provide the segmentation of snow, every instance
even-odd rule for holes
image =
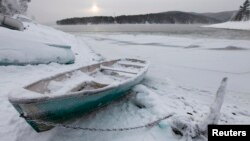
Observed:
[[[34,36],[31,32],[36,32],[36,34],[38,34],[39,30],[35,30],[36,26],[32,23],[25,23],[26,30],[23,32],[18,31],[10,30],[6,28],[0,27],[0,33],[1,31],[0,38],[1,45],[0,48],[0,65],[18,65],[35,64],[39,64],[43,63],[46,64],[51,62],[64,63],[64,64],[73,63],[75,58],[74,54],[70,48],[61,48],[54,46],[50,45],[52,44],[61,45],[69,45],[66,43],[64,43],[60,41],[55,42],[56,38],[54,41],[43,40],[37,35]],[[46,32],[50,32],[51,30],[47,28],[42,32],[46,35]],[[47,38],[52,38],[50,34],[47,33],[48,34]]]
[[[194,38],[172,37],[157,35],[146,35],[140,34],[136,35],[130,34],[94,34],[92,35],[83,35],[83,37],[89,45],[90,45],[98,52],[102,54],[109,59],[124,57],[136,57],[151,61],[151,71],[153,70],[160,75],[166,74],[164,76],[175,80],[183,85],[195,87],[201,89],[211,88],[216,89],[218,85],[213,82],[219,82],[220,79],[228,75],[234,77],[229,79],[231,84],[229,89],[244,92],[249,92],[249,88],[247,84],[249,78],[244,76],[249,76],[249,72],[250,68],[249,63],[249,47],[250,41],[244,40],[213,39],[209,38]],[[227,46],[235,46],[245,48],[245,50],[227,50]],[[156,42],[164,46],[152,45],[144,45],[153,43]],[[170,42],[171,43],[177,43],[172,46],[180,46],[181,43],[183,47],[171,47]],[[196,48],[185,48],[191,45],[196,45]],[[120,44],[120,40],[128,42],[127,44]],[[130,44],[130,42],[136,42],[136,44]],[[170,47],[166,47],[165,45],[169,45]],[[191,78],[196,78],[195,80]],[[223,50],[216,50],[221,49]]]
[[[18,14],[14,14],[16,15],[12,16],[12,18],[17,19],[20,21],[25,22],[32,23],[36,22],[34,21],[28,17],[23,15]]]
[[[68,76],[62,80],[58,81],[57,80],[53,80],[48,83],[48,91],[44,93],[48,95],[54,97],[52,96],[64,95],[67,93],[72,93],[72,91],[71,90],[84,83],[91,83],[95,82],[106,85],[118,85],[123,82],[130,78],[133,78],[142,71],[142,68],[127,67],[121,66],[119,62],[124,62],[122,61],[118,61],[118,62],[110,66],[102,66],[101,64],[101,67],[96,69],[92,72],[83,72],[79,70],[65,75]],[[120,75],[118,76],[113,74],[114,72]],[[88,90],[93,90],[93,88],[89,89],[85,89]],[[91,87],[90,85],[89,88]]]
[[[100,83],[105,85],[116,84],[120,84],[118,83],[125,80],[123,79],[126,79],[126,77],[124,78],[120,78],[120,79],[116,77],[112,77],[111,75],[105,75],[105,74],[100,72],[100,71],[97,72],[92,75],[92,76],[95,82]]]
[[[147,86],[141,89],[150,89],[150,94],[158,96],[157,101],[149,104],[146,102],[155,100],[148,100],[144,99],[143,95],[147,98],[151,97],[144,93],[149,93],[144,90],[143,94],[139,93],[138,98],[135,105],[150,107],[153,104],[156,108],[150,112],[151,118],[173,112],[177,114],[172,119],[165,124],[172,124],[175,122],[185,124],[190,123],[187,130],[182,132],[188,133],[193,132],[199,127],[195,127],[203,122],[206,118],[216,93],[218,87],[222,78],[229,77],[227,92],[224,103],[221,110],[221,116],[218,124],[248,124],[250,121],[249,115],[250,111],[249,102],[250,97],[249,92],[250,90],[248,85],[250,78],[249,69],[249,61],[250,57],[249,46],[250,42],[246,40],[220,39],[207,38],[185,37],[143,34],[141,33],[134,34],[122,33],[106,33],[100,34],[90,33],[86,33],[80,35],[94,50],[109,59],[121,57],[135,57],[147,60],[151,62],[150,68],[146,79],[142,85]],[[228,46],[234,46],[243,48],[245,49],[228,49]],[[148,112],[153,108],[146,108]],[[143,118],[147,117],[145,112]],[[190,46],[196,46],[191,49]],[[143,140],[141,137],[137,140]],[[144,105],[140,103],[144,101]],[[134,91],[138,90],[135,87]]]
[[[0,112],[2,113],[0,117],[0,135],[2,140],[14,141],[19,140],[31,141],[35,139],[38,141],[44,141],[51,140],[55,141],[68,140],[76,141],[81,140],[91,141],[108,140],[117,141],[134,140],[159,141],[168,140],[172,141],[189,139],[196,134],[196,126],[204,121],[209,114],[210,106],[213,102],[220,82],[225,76],[229,78],[226,97],[222,106],[219,124],[250,124],[249,90],[250,72],[250,56],[249,47],[250,41],[246,40],[201,38],[193,37],[185,37],[136,33],[137,34],[121,33],[80,33],[77,37],[37,24],[25,24],[30,29],[24,32],[19,32],[10,30],[6,31],[14,39],[25,41],[66,45],[72,46],[72,50],[76,56],[75,63],[70,65],[63,65],[52,63],[47,65],[43,64],[34,66],[30,65],[24,66],[0,66],[0,89],[1,93],[0,98]],[[108,60],[120,58],[138,58],[150,61],[149,71],[146,78],[143,83],[135,87],[129,95],[118,101],[114,102],[110,105],[81,118],[70,124],[74,126],[104,128],[119,128],[143,125],[167,115],[174,114],[171,118],[164,120],[154,127],[124,132],[92,132],[68,129],[57,127],[49,131],[37,134],[20,116],[8,101],[8,94],[15,89],[20,88],[38,80],[43,78],[91,64],[103,59],[104,56]],[[182,137],[174,134],[172,130],[173,127],[177,128],[186,127],[182,132],[186,137]],[[204,141],[205,139],[201,137],[192,140],[199,140]],[[103,57],[96,55],[96,53],[100,53]],[[7,30],[0,27],[1,31]],[[2,31],[0,36],[4,36]]]
[[[1,47],[0,48],[0,64],[3,65],[19,65],[36,64],[56,62],[59,63],[65,63],[65,64],[74,62],[74,55],[71,49],[64,49],[56,47],[52,47],[44,44],[30,41],[25,41],[17,39],[15,39],[15,41],[11,40],[11,37],[5,35],[2,37],[0,36]]]
[[[245,30],[250,30],[250,21],[228,21],[230,22],[221,23],[212,25],[204,26],[206,27],[219,28],[230,29]]]
[[[9,92],[9,96],[8,97],[13,100],[18,100],[26,98],[32,99],[35,98],[44,98],[49,96],[41,94],[34,93],[36,92],[29,91],[25,89],[21,88],[16,88],[14,89]]]
[[[92,78],[86,74],[80,71],[75,71],[77,72],[73,72],[73,73],[70,77],[70,79],[68,79],[61,81],[51,81],[48,85],[49,92],[50,94],[61,95],[66,93],[67,92],[68,92],[74,88],[78,85],[84,82],[88,82],[92,81],[93,78]]]
[[[72,47],[72,51],[76,54],[75,63],[70,65],[62,65],[55,63],[35,65],[17,66],[0,66],[0,89],[1,93],[0,98],[0,112],[2,113],[0,119],[0,132],[1,140],[8,140],[12,141],[19,140],[34,140],[34,138],[40,138],[37,140],[47,140],[56,134],[50,133],[40,135],[34,132],[26,122],[21,118],[19,116],[17,112],[9,102],[8,99],[8,95],[12,93],[20,92],[20,97],[23,97],[26,92],[20,91],[20,88],[46,77],[48,77],[60,73],[71,70],[97,62],[101,58],[96,55],[81,39],[72,35],[68,34],[62,32],[49,27],[37,24],[29,23],[24,24],[28,29],[23,32],[11,30],[1,27],[0,28],[0,33],[1,41],[7,42],[11,41],[15,43],[15,41],[26,42],[49,43],[51,44],[68,45]],[[29,93],[30,95],[36,97],[40,95],[32,95],[32,93]],[[9,36],[8,40],[2,40]],[[0,49],[2,46],[2,42],[1,43]]]

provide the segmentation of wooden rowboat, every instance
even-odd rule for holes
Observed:
[[[1,12],[0,15],[0,26],[6,27],[11,29],[16,30],[23,31],[25,29],[23,23],[20,21],[11,17],[5,15],[1,15]]]
[[[125,95],[127,90],[128,91],[134,86],[142,81],[148,69],[148,64],[146,61],[134,59],[120,59],[96,64],[84,67],[48,78],[38,81],[18,90],[14,90],[9,96],[9,100],[22,117],[38,132],[46,131],[54,127],[44,123],[53,123],[58,124],[63,123],[71,119],[76,118],[105,105],[118,98]]]

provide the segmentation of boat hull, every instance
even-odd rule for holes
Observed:
[[[104,91],[99,92],[95,93],[83,94],[72,95],[63,97],[46,99],[45,100],[37,101],[26,103],[18,103],[12,102],[13,105],[20,114],[26,113],[28,116],[24,119],[38,132],[47,131],[54,127],[44,123],[51,123],[60,124],[70,120],[78,118],[96,109],[106,105],[111,102],[125,95],[127,91],[128,91],[134,86],[142,81],[146,73],[144,72],[138,76],[135,80],[124,83],[117,86]]]
[[[2,26],[15,30],[23,31],[25,29],[23,23],[20,21],[11,17],[3,15],[2,16],[0,12],[0,26]]]

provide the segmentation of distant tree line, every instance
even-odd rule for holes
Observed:
[[[57,21],[57,24],[61,25],[65,25],[84,24],[115,24],[113,23],[122,24],[143,24],[147,23],[152,24],[152,23],[161,24],[169,23],[170,24],[179,23],[184,24],[203,23],[215,23],[219,22],[218,20],[208,17],[201,15],[190,13],[175,11],[171,11],[173,12],[168,12],[152,14],[136,15],[130,15],[128,16],[124,15],[115,17],[109,16],[100,16],[90,17],[74,18],[70,18]]]
[[[244,5],[240,6],[240,8],[238,12],[233,16],[232,21],[245,21],[250,20],[250,4],[249,0],[247,0],[242,4]]]

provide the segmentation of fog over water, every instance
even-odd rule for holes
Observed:
[[[209,28],[201,27],[205,25],[189,24],[111,24],[109,25],[74,25],[58,26],[54,26],[54,27],[63,31],[68,32],[74,34],[97,33],[120,33],[141,34],[156,34],[169,35],[184,36],[199,37],[210,38],[235,39],[250,40],[250,31],[233,30]]]

